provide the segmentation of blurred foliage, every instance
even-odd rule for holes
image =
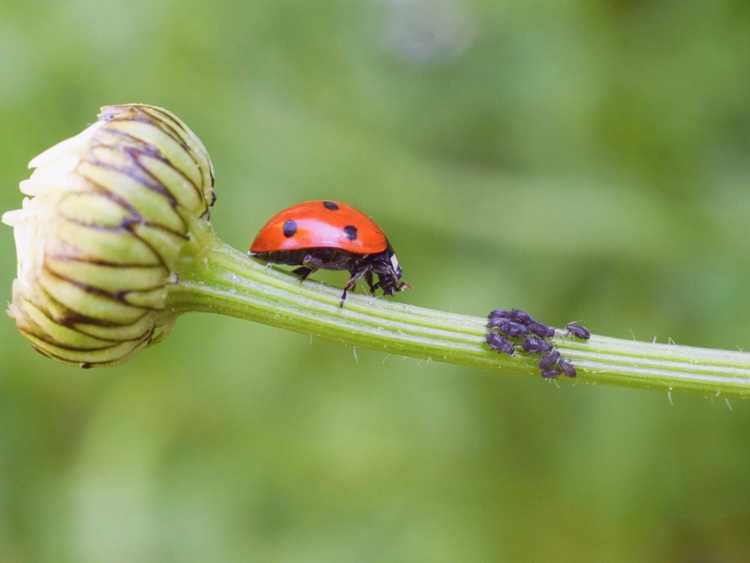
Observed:
[[[102,104],[141,101],[165,106],[180,115],[205,140],[217,167],[219,199],[213,220],[224,239],[243,249],[269,214],[308,198],[339,198],[366,210],[387,230],[414,289],[399,300],[480,315],[495,306],[520,306],[554,324],[578,318],[602,334],[736,349],[747,345],[750,328],[747,245],[750,204],[750,4],[746,0],[570,1],[425,0],[194,2],[3,0],[0,7],[0,209],[16,208],[27,161],[47,146],[84,128]],[[335,562],[368,561],[745,561],[750,547],[748,404],[728,409],[722,399],[646,392],[545,383],[351,349],[240,321],[196,315],[181,319],[169,340],[113,370],[79,371],[34,355],[8,319],[0,324],[0,562],[234,561]],[[8,299],[16,263],[8,229],[0,240],[0,281]]]

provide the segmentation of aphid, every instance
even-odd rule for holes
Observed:
[[[509,318],[499,317],[490,317],[488,321],[486,326],[489,328],[498,328],[508,322],[509,322]]]
[[[260,230],[250,248],[249,254],[265,262],[300,266],[292,272],[303,281],[318,269],[349,271],[350,277],[343,289],[340,305],[344,304],[348,292],[353,290],[364,276],[372,295],[379,288],[386,296],[410,287],[401,281],[402,271],[395,253],[382,230],[362,212],[344,203],[327,200],[314,200],[292,206],[274,215]]]
[[[542,358],[539,363],[539,367],[542,371],[547,370],[555,366],[560,358],[560,352],[554,349],[547,352]]]
[[[515,322],[520,323],[526,325],[533,320],[531,316],[526,312],[518,309],[513,309],[510,313],[510,318]]]
[[[502,336],[493,332],[488,332],[486,336],[486,341],[489,346],[496,351],[499,352],[505,353],[509,355],[513,355],[514,349],[513,343],[508,340]]]
[[[542,370],[541,374],[543,378],[555,378],[559,376],[561,372],[560,369],[555,367],[556,368],[551,368],[546,370]]]
[[[509,319],[512,312],[504,309],[494,309],[489,314],[487,318],[491,320],[496,319]]]
[[[522,344],[522,348],[525,352],[530,353],[544,353],[549,351],[552,349],[552,345],[547,341],[537,337],[529,336],[524,341]]]
[[[529,331],[539,336],[544,338],[548,338],[553,337],[555,333],[554,329],[539,322],[534,320],[533,320],[528,323],[528,327]]]
[[[557,364],[560,369],[567,377],[576,377],[576,369],[574,365],[568,361],[563,359],[560,359]]]
[[[588,340],[591,335],[589,330],[585,327],[581,325],[576,322],[571,322],[566,325],[566,327],[569,335],[571,335],[579,339]]]
[[[492,320],[490,326],[498,329],[502,333],[511,338],[515,338],[528,335],[528,331],[527,327],[519,323],[503,319],[497,319],[501,322],[493,321]]]

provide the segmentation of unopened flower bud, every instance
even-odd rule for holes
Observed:
[[[168,286],[174,282],[174,271],[181,249],[190,238],[190,221],[208,218],[208,211],[214,200],[212,165],[204,145],[186,125],[169,111],[151,106],[135,104],[103,107],[97,122],[76,136],[48,149],[29,163],[35,172],[19,186],[25,196],[22,209],[5,213],[2,221],[14,228],[18,265],[9,312],[20,330],[42,354],[88,367],[122,361],[135,351],[151,343],[171,325],[174,319],[164,311]]]

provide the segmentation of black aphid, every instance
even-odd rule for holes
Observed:
[[[576,369],[574,365],[568,361],[560,358],[557,365],[567,377],[576,377]]]
[[[546,353],[542,358],[539,363],[539,367],[542,371],[550,369],[555,366],[560,358],[560,351],[553,349]]]
[[[516,338],[527,335],[528,331],[527,327],[519,323],[503,319],[497,319],[490,322],[490,326],[496,327],[500,332],[509,337]]]
[[[569,334],[579,339],[585,340],[589,339],[591,335],[589,330],[585,327],[575,322],[569,322],[566,326],[568,333]]]
[[[530,353],[544,353],[549,351],[552,349],[552,345],[547,341],[534,336],[530,336],[526,338],[522,344],[522,348],[525,352]]]
[[[493,309],[489,314],[487,318],[491,320],[496,319],[510,319],[511,312],[507,310],[503,309]]]
[[[534,320],[533,320],[528,323],[528,327],[529,331],[541,337],[546,338],[550,338],[554,336],[555,332],[553,328]]]
[[[526,325],[533,320],[531,316],[526,312],[522,310],[514,309],[510,311],[510,317],[512,321]]]
[[[493,332],[489,332],[486,336],[486,341],[489,346],[494,350],[501,353],[505,353],[509,355],[513,355],[514,349],[513,343],[508,340],[502,336]]]

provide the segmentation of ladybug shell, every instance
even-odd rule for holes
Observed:
[[[370,218],[360,211],[344,203],[327,200],[314,200],[298,204],[283,210],[272,217],[258,233],[250,248],[252,253],[259,253],[312,248],[334,248],[361,255],[374,254],[385,251],[388,247],[388,242],[384,233]]]

